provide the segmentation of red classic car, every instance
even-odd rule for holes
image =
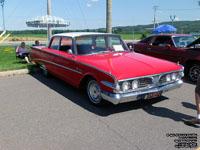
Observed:
[[[128,47],[135,51],[136,52],[156,57],[174,62],[178,62],[179,63],[185,67],[185,73],[192,81],[196,81],[198,77],[200,74],[200,39],[196,39],[195,37],[190,35],[170,34],[161,34],[159,35],[154,35],[146,38],[136,43],[127,43]]]
[[[36,63],[40,65],[45,76],[49,73],[78,88],[85,88],[90,101],[96,105],[102,104],[104,100],[106,100],[115,104],[131,101],[142,99],[149,99],[160,96],[164,92],[174,89],[182,85],[183,67],[174,63],[147,56],[130,51],[119,35],[102,33],[64,33],[60,34],[57,34],[53,36],[47,48],[45,47],[36,46],[32,47],[30,54],[31,58]]]

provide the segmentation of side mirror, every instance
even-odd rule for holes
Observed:
[[[68,49],[67,52],[68,54],[72,54],[72,50],[70,49]]]
[[[167,49],[168,48],[171,48],[171,45],[170,44],[166,44]]]
[[[133,45],[129,44],[131,45],[128,45],[129,49],[132,51],[134,51],[134,49]]]

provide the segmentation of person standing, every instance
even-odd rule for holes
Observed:
[[[197,110],[197,117],[190,120],[187,120],[187,123],[198,124],[200,124],[200,76],[199,76],[197,81],[197,85],[195,89],[195,98]]]

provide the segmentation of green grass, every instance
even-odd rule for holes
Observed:
[[[125,40],[130,40],[135,39],[140,40],[142,36],[142,34],[133,34],[135,35],[131,34],[120,34],[121,37]],[[147,36],[150,36],[152,34],[147,34]]]
[[[11,33],[10,37],[34,37],[45,38],[48,36],[45,34],[13,34]]]
[[[30,37],[41,38],[45,38],[48,36],[45,34],[11,34],[10,37]],[[120,34],[123,39],[126,40],[132,40],[133,38],[138,40],[141,39],[142,34],[134,34],[134,35],[130,33],[131,34]],[[147,34],[148,37],[150,34]]]
[[[15,50],[14,46],[0,46],[0,71],[14,70],[19,69],[27,68],[27,65],[25,60],[16,60]],[[31,49],[29,48],[31,47],[27,46],[28,49]]]

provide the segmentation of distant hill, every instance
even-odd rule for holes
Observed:
[[[200,21],[175,21],[173,26],[177,28],[177,33],[185,33],[196,32],[200,32]],[[121,31],[126,33],[130,33],[131,32],[132,34],[133,30],[136,34],[137,33],[145,32],[150,33],[153,29],[153,24],[149,24],[147,25],[143,25],[129,26],[125,26],[113,27],[114,32],[115,31],[119,31],[119,32]],[[163,22],[158,25],[167,24],[171,25],[171,22]]]
[[[127,26],[119,26],[113,27],[113,33],[133,33],[133,30],[135,34],[140,33],[151,33],[153,29],[153,24],[147,24],[149,25],[145,25]],[[198,33],[196,32],[200,33],[200,21],[175,21],[173,26],[177,28],[177,33],[189,33],[193,32]],[[15,34],[46,34],[46,30],[42,29],[38,29],[40,30],[26,30],[12,31],[8,31],[8,33]],[[106,29],[104,28],[101,28],[97,29],[93,29],[75,30],[53,30],[53,34],[65,32],[78,32],[82,31],[91,32],[106,32]],[[170,24],[171,26],[171,22],[163,22],[158,25],[166,24]]]

